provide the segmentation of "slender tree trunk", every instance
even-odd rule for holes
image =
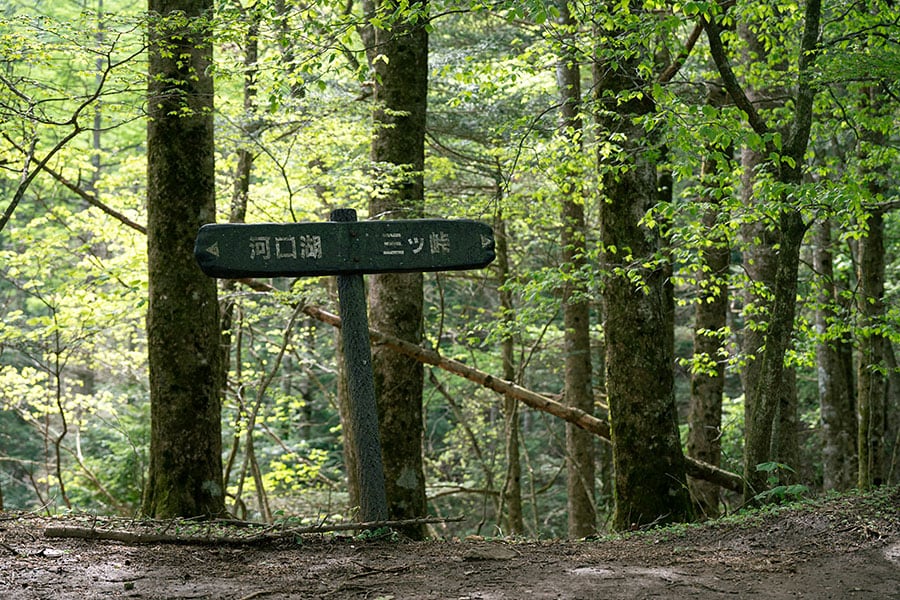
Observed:
[[[149,12],[156,17],[150,27],[148,122],[148,236],[149,306],[147,321],[151,406],[151,436],[149,477],[142,512],[158,518],[219,515],[224,512],[221,448],[220,400],[221,382],[221,340],[215,280],[205,277],[194,260],[193,245],[199,226],[215,220],[215,189],[211,62],[211,0],[149,0]],[[188,18],[186,26],[174,27],[164,19],[177,11]]]
[[[522,502],[521,477],[519,401],[506,395],[503,400],[503,408],[506,441],[505,449],[507,468],[503,490],[503,504],[506,510],[506,520],[508,532],[513,535],[520,535],[525,532]],[[509,263],[507,230],[502,214],[498,214],[496,221],[496,263],[498,270],[498,284],[500,300],[503,321],[510,324],[514,319],[512,295],[505,286],[509,278]],[[509,333],[501,340],[501,355],[504,380],[514,382],[518,379],[514,356],[514,337]]]
[[[244,56],[243,107],[244,113],[241,122],[246,124],[241,134],[237,155],[229,221],[233,223],[245,223],[255,153],[252,150],[253,139],[259,130],[259,122],[257,118],[257,90],[259,42],[259,33],[261,21],[260,11],[254,5],[244,15],[249,21],[247,34],[244,39]]]
[[[740,344],[744,362],[740,374],[744,396],[745,422],[749,422],[752,407],[757,404],[755,383],[760,379],[762,351],[765,345],[765,328],[761,326],[766,316],[767,288],[774,279],[775,263],[773,250],[776,240],[774,233],[762,219],[753,219],[741,226],[740,234],[743,245],[742,258],[742,268],[748,280],[742,294],[743,309],[742,313],[743,323],[740,335]],[[743,205],[751,210],[755,202],[754,193],[755,172],[763,166],[762,153],[748,148],[741,148],[741,183],[740,194]]]
[[[789,378],[792,371],[785,367],[784,360],[791,343],[796,305],[797,281],[801,245],[806,229],[799,212],[791,209],[784,209],[779,217],[779,251],[776,258],[776,271],[772,289],[772,299],[769,305],[765,344],[760,361],[758,379],[752,383],[754,402],[749,409],[745,437],[745,463],[744,474],[747,485],[745,496],[749,500],[767,487],[767,473],[756,466],[778,457],[773,452],[773,447],[778,448],[777,441],[773,436],[775,429],[775,418],[779,410],[796,411],[795,390]]]
[[[584,289],[576,282],[567,285],[564,291],[565,363],[565,400],[567,405],[582,410],[588,415],[593,415],[592,367],[590,341],[590,310]],[[574,539],[596,534],[595,463],[594,436],[568,423],[566,429],[568,511],[568,535]],[[572,230],[570,234],[563,233],[564,260],[578,274],[585,262],[583,205],[573,202],[566,202],[564,209],[564,230]]]
[[[649,94],[619,102],[620,95],[640,90],[641,78],[632,59],[609,63],[595,65],[596,87],[602,112],[598,120],[604,131],[621,138],[619,159],[608,159],[601,164],[604,197],[600,213],[603,254],[606,350],[607,355],[606,374],[614,462],[616,511],[612,525],[619,530],[647,524],[686,521],[692,516],[678,427],[674,391],[673,309],[668,266],[660,263],[661,240],[658,231],[641,226],[640,219],[655,204],[657,197],[656,165],[650,159],[652,136],[634,121],[656,110]]]
[[[774,199],[778,204],[773,232],[779,250],[773,259],[774,271],[765,308],[767,324],[757,372],[752,378],[745,376],[745,394],[747,402],[745,429],[745,499],[750,500],[767,485],[767,474],[757,469],[758,465],[771,460],[773,447],[781,453],[794,444],[783,439],[773,440],[774,420],[779,411],[783,417],[780,429],[785,435],[797,435],[790,425],[795,418],[796,408],[795,389],[790,378],[791,371],[785,368],[785,356],[791,345],[795,312],[800,249],[806,230],[799,207],[793,205],[786,190]],[[787,159],[769,166],[776,181],[789,186],[799,185],[802,181],[805,155],[809,140],[815,89],[812,84],[812,68],[815,60],[820,26],[821,0],[808,0],[804,8],[804,22],[797,65],[798,73],[792,109],[792,121],[781,126],[785,129],[783,148],[777,148],[770,142],[766,143],[766,153],[783,155]],[[740,85],[724,50],[718,21],[703,19],[712,55],[724,85],[735,104],[745,113],[750,126],[759,137],[770,136],[774,131],[766,123],[758,108],[761,104],[753,100]],[[766,56],[749,28],[742,24],[742,34],[751,48],[755,47],[754,60]]]
[[[890,342],[881,331],[886,313],[885,300],[885,227],[883,210],[872,210],[868,216],[865,233],[858,243],[857,278],[859,284],[858,305],[860,323],[858,337],[859,359],[857,382],[858,386],[858,457],[859,461],[858,486],[863,489],[884,484],[888,473],[886,461],[887,404],[888,382],[886,374],[886,355]],[[866,166],[863,173],[870,198],[877,198],[888,193],[886,184],[888,165],[877,163],[871,148],[884,147],[887,141],[884,132],[867,128],[863,131],[858,150],[859,157]],[[868,86],[863,97],[863,111],[880,115],[884,110],[878,103],[877,90]]]
[[[779,254],[776,249],[780,241],[780,231],[765,219],[751,219],[743,225],[740,232],[744,246],[742,263],[749,282],[744,291],[744,326],[741,335],[741,349],[744,356],[744,366],[740,374],[744,392],[745,445],[745,477],[749,471],[760,481],[765,482],[764,473],[756,471],[756,465],[772,459],[772,435],[777,406],[784,400],[781,394],[792,389],[781,381],[783,365],[778,374],[778,392],[772,392],[772,406],[758,414],[757,410],[763,400],[759,396],[765,391],[760,385],[765,373],[764,355],[769,331],[764,325],[772,317],[771,306],[778,269]],[[745,147],[741,153],[742,170],[741,193],[742,202],[748,211],[761,211],[765,199],[758,198],[755,189],[758,171],[767,168],[765,150]],[[768,53],[762,42],[746,23],[740,23],[738,29],[745,46],[744,63],[750,63],[754,60],[764,60]],[[783,105],[784,89],[759,89],[749,86],[746,91],[748,98],[759,107],[773,108]],[[764,430],[751,430],[754,426],[758,427],[766,419]],[[757,483],[755,487],[762,491],[761,483]]]
[[[566,404],[593,415],[592,369],[590,339],[590,307],[586,287],[580,279],[586,266],[586,229],[581,181],[582,173],[576,171],[567,174],[560,186],[563,190],[562,228],[563,269],[567,275],[563,293],[565,367],[565,381],[564,394]],[[567,423],[566,432],[568,534],[572,539],[596,534],[595,465],[594,438],[591,434]],[[576,164],[582,148],[583,125],[581,115],[581,70],[573,51],[574,41],[564,46],[556,66],[558,88],[561,98],[560,129]],[[570,13],[568,2],[559,2],[559,25],[564,42],[572,37],[576,23]]]
[[[222,349],[222,380],[223,384],[222,397],[227,398],[225,394],[232,363],[235,367],[236,381],[241,381],[240,350],[235,348],[235,361],[231,362],[234,336],[235,312],[240,310],[235,293],[238,283],[234,280],[224,280],[222,286],[224,299],[220,306],[221,310]],[[251,20],[244,41],[244,81],[243,96],[244,121],[251,124],[245,135],[252,135],[254,114],[256,107],[256,82],[258,71],[258,41],[260,14],[258,10],[251,10],[244,15]],[[238,148],[229,214],[229,223],[244,223],[246,218],[254,156],[247,146],[242,144]],[[224,485],[228,487],[231,470],[240,448],[240,432],[236,430],[224,471]],[[241,514],[237,511],[243,507],[246,513],[245,506],[239,494],[235,501],[235,515]],[[238,398],[237,409],[240,415],[242,400]],[[252,448],[248,446],[244,452],[251,452]],[[243,479],[243,474],[239,474],[239,478]]]
[[[860,239],[858,265],[860,327],[858,336],[859,362],[857,379],[858,389],[858,487],[865,489],[884,484],[885,479],[886,386],[885,368],[885,339],[878,329],[884,317],[885,256],[884,251],[884,226],[883,215],[879,212],[873,212],[868,217],[866,234]]]
[[[831,224],[826,220],[818,225],[816,231],[816,241],[813,253],[814,269],[820,279],[818,305],[816,313],[817,355],[817,375],[822,429],[823,489],[844,491],[853,487],[857,481],[858,464],[856,445],[857,432],[852,347],[852,341],[846,333],[841,333],[835,340],[828,333],[830,326],[840,323],[838,289],[835,280],[831,249],[832,245]]]
[[[687,453],[692,457],[719,467],[721,456],[721,426],[725,371],[725,362],[721,356],[726,341],[720,333],[727,326],[728,304],[728,273],[730,261],[730,246],[726,235],[718,232],[718,198],[711,197],[705,199],[708,204],[702,218],[703,227],[710,233],[710,245],[704,252],[698,277],[699,295],[695,310],[693,354],[702,357],[707,366],[705,370],[692,375],[688,422]],[[690,478],[689,483],[692,495],[701,513],[709,519],[719,516],[719,487],[708,482]],[[701,180],[715,180],[717,168],[708,157],[702,164]],[[706,187],[715,185],[710,181]]]
[[[410,218],[422,216],[424,204],[423,176],[425,122],[427,101],[428,49],[427,21],[421,13],[412,18],[407,12],[385,29],[375,28],[375,52],[384,57],[373,60],[376,73],[374,122],[375,130],[372,145],[372,160],[380,172],[378,184],[382,189],[370,199],[370,217]],[[380,430],[390,519],[407,519],[424,516],[426,512],[425,485],[422,452],[423,418],[422,397],[424,372],[421,363],[377,345],[373,350],[373,362],[379,406]],[[420,344],[423,333],[423,275],[414,273],[376,275],[371,277],[370,302],[370,320],[373,327],[415,344]],[[405,527],[403,532],[414,539],[425,535],[422,524]],[[398,6],[391,0],[384,0],[378,10],[390,14]],[[426,11],[426,2],[420,0],[411,3],[407,11]]]

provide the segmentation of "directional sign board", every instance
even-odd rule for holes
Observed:
[[[357,457],[357,478],[360,484],[360,516],[365,521],[384,520],[388,513],[380,444],[378,437],[377,409],[363,278],[364,273],[418,272],[472,269],[486,267],[495,257],[493,232],[489,226],[474,221],[429,219],[358,222],[353,209],[336,209],[328,222],[285,224],[209,224],[200,228],[193,252],[203,272],[212,277],[237,279],[251,277],[337,275],[343,348],[350,400],[350,417],[346,423],[350,446]]]
[[[195,246],[195,256],[204,274],[218,278],[336,275],[401,272],[424,272],[483,268],[495,258],[493,231],[488,225],[469,220],[412,219],[408,220],[297,223],[289,224],[207,224],[200,229]]]

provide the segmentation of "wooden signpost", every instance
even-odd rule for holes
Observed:
[[[211,277],[226,278],[370,274],[394,272],[425,272],[482,268],[494,259],[494,240],[490,226],[475,221],[430,219],[357,222],[353,210],[335,210],[329,222],[285,224],[209,224],[201,228],[196,241],[195,254],[202,270]]]
[[[337,275],[341,321],[341,335],[350,399],[350,419],[348,437],[358,457],[360,492],[360,519],[368,522],[388,519],[380,443],[363,274],[396,272],[425,272],[474,269],[486,267],[495,257],[493,231],[488,225],[468,220],[421,219],[386,221],[357,221],[356,210],[339,209],[332,212],[330,222],[285,224],[208,224],[200,229],[195,246],[195,256],[203,273],[216,278],[289,277]]]

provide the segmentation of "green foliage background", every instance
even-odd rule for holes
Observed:
[[[132,3],[108,0],[101,6],[82,2],[2,3],[0,27],[0,198],[10,202],[29,174],[36,173],[0,238],[0,487],[6,509],[78,510],[133,514],[139,505],[149,434],[144,327],[146,292],[144,222],[145,15]],[[504,220],[509,234],[513,315],[501,315],[495,271],[426,276],[426,340],[433,349],[490,373],[500,374],[499,340],[514,339],[518,384],[551,395],[563,392],[561,291],[565,277],[583,277],[591,291],[597,366],[603,362],[598,269],[571,273],[561,264],[559,202],[576,172],[585,193],[590,263],[597,264],[598,156],[617,151],[616,142],[593,131],[589,61],[601,40],[627,21],[631,34],[604,46],[617,60],[645,45],[664,58],[677,56],[698,15],[714,10],[715,3],[647,3],[628,13],[626,4],[576,6],[583,21],[596,24],[576,31],[586,93],[584,151],[573,151],[558,134],[555,64],[560,42],[556,6],[540,1],[491,5],[448,1],[431,3],[430,96],[426,178],[428,216]],[[239,149],[255,155],[246,221],[321,221],[337,206],[363,209],[380,184],[369,159],[371,80],[358,31],[363,17],[342,3],[223,0],[216,7],[216,118],[219,221],[229,219]],[[229,502],[237,515],[258,518],[269,512],[312,519],[348,517],[336,393],[335,334],[329,326],[301,317],[287,340],[284,329],[299,301],[337,310],[333,284],[325,278],[271,281],[276,293],[223,286],[220,301],[234,305],[232,357],[223,411]],[[831,218],[840,234],[833,251],[846,297],[855,293],[852,246],[865,230],[865,207],[898,201],[899,16],[892,3],[876,2],[878,10],[862,11],[828,2],[816,83],[820,86],[805,183],[789,194],[811,219]],[[738,196],[741,172],[734,162],[713,181],[699,178],[701,148],[764,147],[734,106],[714,107],[703,100],[714,75],[706,48],[699,44],[674,79],[648,89],[659,109],[644,126],[662,134],[667,150],[663,164],[674,174],[674,197],[645,216],[646,225],[661,228],[669,240],[677,297],[678,402],[685,413],[690,373],[721,359],[729,366],[722,434],[724,468],[740,471],[744,403],[737,374],[744,361],[735,341],[743,327],[766,327],[763,307],[734,304],[728,329],[714,333],[729,342],[724,357],[693,357],[691,339],[698,266],[713,237],[698,219],[711,189],[720,205],[718,228],[733,245],[732,294],[751,284],[740,269],[740,225],[772,219],[773,203],[744,206]],[[503,535],[500,495],[505,469],[502,400],[495,393],[433,369],[426,375],[425,453],[431,508],[435,514],[469,516],[468,532]],[[544,413],[524,412],[522,422],[528,533],[537,536],[565,536],[564,428]],[[808,266],[801,269],[801,310],[790,360],[799,370],[805,464],[794,467],[813,488],[821,481],[814,351],[817,338],[855,330],[852,303],[823,335],[812,327],[818,280]],[[732,18],[758,32],[770,53],[766,60],[740,64],[740,76],[750,82],[790,80],[801,13],[797,3],[738,3]],[[895,344],[900,341],[898,218],[887,212],[887,318],[875,326]],[[257,478],[246,452],[246,427],[254,406],[258,411],[253,436]],[[879,131],[886,142],[858,153],[861,129]],[[259,59],[248,66],[244,57],[256,22]],[[598,506],[609,508],[608,468],[599,489]],[[762,180],[759,195],[778,198],[776,183]],[[861,104],[860,94],[876,85],[878,102]],[[865,183],[875,177],[885,192],[873,197]],[[597,369],[598,410],[602,410],[602,371]],[[254,93],[248,102],[244,89],[248,76]]]

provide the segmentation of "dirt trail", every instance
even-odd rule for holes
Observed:
[[[270,599],[476,599],[487,600],[542,599],[721,598],[900,599],[900,488],[867,495],[824,500],[798,508],[767,511],[742,520],[728,519],[711,525],[662,530],[612,540],[571,542],[453,541],[402,542],[321,535],[251,546],[144,544],[43,537],[46,527],[85,523],[74,518],[49,520],[32,516],[0,515],[0,596],[4,600],[60,599],[87,600],[113,598],[160,599],[212,598],[233,600]]]

